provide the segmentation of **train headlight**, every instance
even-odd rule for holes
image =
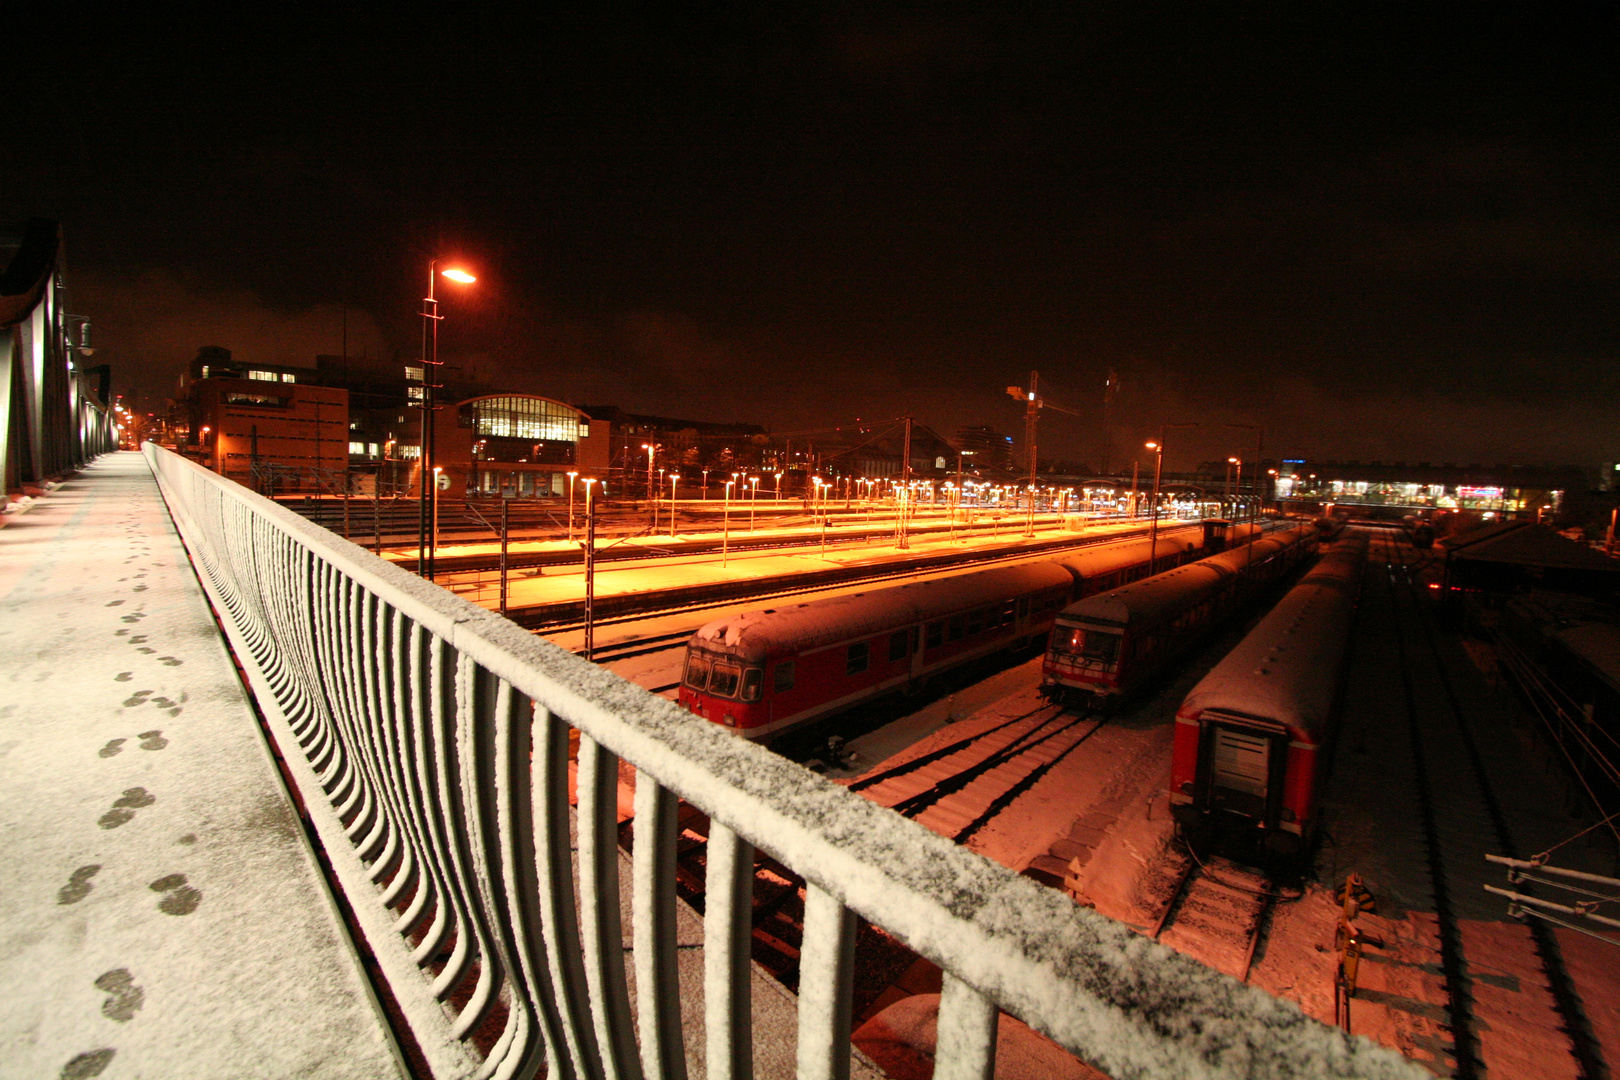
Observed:
[[[728,713],[724,715],[723,722],[725,726],[736,727],[735,717]]]

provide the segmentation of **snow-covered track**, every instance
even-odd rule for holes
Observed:
[[[1468,925],[1478,924],[1481,886],[1487,873],[1483,854],[1490,849],[1510,857],[1521,857],[1475,730],[1478,720],[1463,706],[1429,606],[1420,599],[1427,590],[1418,575],[1423,557],[1401,538],[1387,534],[1376,539],[1385,554],[1384,596],[1394,617],[1387,620],[1399,658],[1397,675],[1406,715],[1410,757],[1438,924],[1442,967],[1446,979],[1456,1078],[1463,1080],[1493,1076],[1494,1041],[1511,1019],[1493,1010],[1489,996],[1476,993],[1476,973],[1485,969],[1469,959]],[[1513,969],[1522,972],[1537,972],[1556,1015],[1558,1030],[1545,1032],[1545,1039],[1565,1039],[1582,1078],[1609,1075],[1554,935],[1542,921],[1531,919],[1509,949],[1519,955]]]

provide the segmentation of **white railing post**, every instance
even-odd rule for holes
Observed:
[[[678,802],[675,796],[644,771],[636,776],[633,858],[633,938],[642,1063],[645,1075],[653,1080],[686,1080],[677,959],[675,868]]]
[[[752,847],[720,822],[711,822],[707,845],[704,928],[706,1069],[709,1080],[748,1080],[752,1079],[751,964],[754,868]]]
[[[798,1040],[797,1069],[800,1080],[849,1080],[855,917],[834,895],[817,885],[807,885],[799,981]]]
[[[937,1023],[935,1080],[991,1080],[994,1074],[997,1029],[999,1012],[994,1004],[950,973],[945,973]]]

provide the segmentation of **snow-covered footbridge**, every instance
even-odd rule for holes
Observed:
[[[1218,974],[656,697],[172,454],[148,445],[145,454],[319,835],[328,862],[397,1010],[394,1021],[434,1077],[685,1077],[689,1071],[731,1078],[775,1072],[787,1060],[806,1078],[850,1076],[850,1002],[856,916],[871,921],[944,970],[935,1076],[991,1076],[999,1010],[1015,1016],[1113,1077],[1415,1077],[1428,1075],[1393,1053],[1310,1020],[1294,1006]],[[754,1013],[765,1006],[748,953],[755,849],[794,869],[808,883],[797,1017],[759,1027]],[[676,800],[685,800],[711,817],[700,979],[681,996],[685,912],[675,898]],[[623,762],[634,768],[635,838],[627,912],[622,913],[616,806]]]

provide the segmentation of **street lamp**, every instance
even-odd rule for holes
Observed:
[[[757,499],[757,491],[760,477],[753,476],[748,478],[751,486],[750,493],[750,524],[749,529],[751,533],[755,530],[755,511]]]
[[[729,523],[729,502],[731,489],[736,482],[734,478],[726,482],[724,491],[723,514],[722,563],[723,569],[728,563]]]
[[[569,480],[569,503],[567,527],[567,543],[573,543],[574,516],[574,488],[576,479],[579,474],[577,470],[572,470],[567,473]]]
[[[680,478],[679,474],[671,472],[668,477],[671,487],[670,510],[670,534],[672,538],[676,535],[676,525],[675,521],[676,507],[676,493],[678,482]]]
[[[779,471],[774,474],[776,482],[775,489],[775,499],[780,502],[781,496],[781,483],[784,473]],[[777,512],[780,513],[780,507]]]
[[[1260,494],[1260,473],[1263,449],[1263,427],[1259,425],[1240,423],[1227,423],[1225,427],[1255,431],[1257,441],[1253,472],[1254,501],[1250,512],[1251,522],[1257,529]],[[1249,542],[1253,542],[1254,534],[1250,534]],[[1236,493],[1241,494],[1240,483]]]
[[[1162,476],[1163,453],[1165,436],[1164,432],[1171,429],[1197,427],[1194,423],[1162,425],[1158,441],[1148,441],[1145,447],[1156,452],[1154,485],[1152,496],[1152,518],[1150,528],[1150,550],[1149,577],[1155,573],[1157,533],[1158,529],[1160,488]]]
[[[437,517],[437,484],[430,491],[428,485],[429,474],[434,472],[435,390],[438,386],[436,368],[441,365],[437,357],[438,324],[444,316],[439,315],[435,289],[438,276],[462,284],[471,284],[477,280],[472,274],[455,267],[437,272],[437,258],[430,260],[428,294],[424,299],[420,314],[423,318],[423,387],[421,439],[419,458],[420,491],[418,573],[431,581],[434,575],[434,563],[436,552],[436,526],[432,537],[428,535],[428,521]]]

